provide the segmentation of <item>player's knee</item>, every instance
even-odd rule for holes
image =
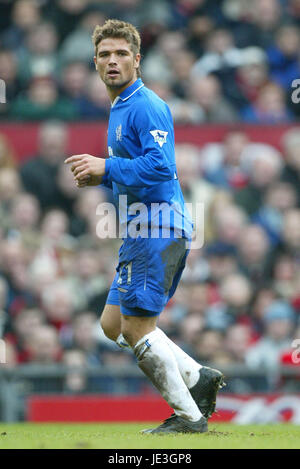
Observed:
[[[119,331],[114,328],[111,323],[104,318],[101,317],[100,320],[100,324],[104,333],[106,337],[114,341],[116,341],[118,337],[119,333]]]

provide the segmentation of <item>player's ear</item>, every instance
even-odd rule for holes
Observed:
[[[141,54],[136,54],[135,59],[135,67],[137,70],[140,65],[141,55]]]
[[[97,60],[95,55],[93,59],[94,61],[96,71],[97,69]]]

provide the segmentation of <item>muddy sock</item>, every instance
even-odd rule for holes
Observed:
[[[195,386],[199,379],[202,366],[198,363],[178,346],[174,342],[170,340],[164,332],[160,329],[156,327],[156,330],[160,335],[167,343],[175,356],[180,373],[187,387],[190,389]]]
[[[138,364],[140,368],[153,384],[177,415],[191,421],[198,421],[202,415],[191,395],[179,371],[175,357],[171,349],[166,341],[161,339],[161,334],[155,330],[141,338],[133,348],[135,354],[138,360]]]
[[[198,363],[170,339],[168,337],[161,329],[157,328],[156,327],[156,331],[161,335],[161,339],[165,340],[171,349],[175,357],[178,367],[180,373],[187,387],[190,389],[196,385],[199,379],[202,366]],[[116,342],[121,348],[125,348],[129,347],[129,345],[121,333],[116,341]]]

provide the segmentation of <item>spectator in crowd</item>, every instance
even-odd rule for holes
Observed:
[[[188,31],[189,35],[188,40],[188,47],[195,53],[197,57],[201,57],[204,51],[207,38],[215,26],[215,22],[213,18],[206,15],[199,15],[197,14],[190,17],[188,23]]]
[[[89,69],[88,65],[84,62],[77,59],[67,64],[64,64],[60,75],[60,80],[61,91],[76,104],[78,99],[84,96],[86,90],[86,86],[89,75]]]
[[[236,272],[238,269],[236,257],[236,252],[235,248],[231,245],[221,241],[215,241],[217,242],[210,243],[205,250],[205,259],[207,260],[208,268],[208,277],[210,281],[215,286],[219,284],[224,279],[228,276]]]
[[[17,58],[15,54],[9,50],[2,49],[0,52],[0,78],[4,81],[5,85],[5,103],[2,102],[3,97],[1,101],[0,112],[0,118],[4,119],[8,118],[10,111],[10,107],[12,103],[16,98],[22,88],[22,85],[18,75]]]
[[[181,330],[179,340],[179,346],[191,356],[195,355],[195,346],[197,343],[202,332],[203,332],[205,325],[205,321],[204,317],[197,312],[190,312],[182,321],[180,327]]]
[[[67,130],[63,124],[54,122],[48,122],[41,126],[38,137],[38,154],[24,164],[21,168],[21,177],[25,190],[37,197],[43,210],[52,207],[59,207],[60,203],[60,193],[58,188],[56,179],[59,166],[65,159],[67,150]]]
[[[196,314],[200,316],[204,316],[205,311],[208,305],[209,297],[209,291],[207,283],[200,283],[194,282],[188,286],[188,292],[186,300],[187,315],[191,315]]]
[[[176,0],[172,3],[172,7],[171,11],[173,16],[173,23],[174,27],[186,27],[190,19],[196,16],[205,16],[209,17],[213,19],[214,23],[221,23],[223,18],[222,10],[219,2],[204,0],[193,0],[192,2],[185,0]]]
[[[240,13],[240,21],[235,26],[234,30],[236,41],[238,47],[246,47],[250,44],[265,49],[272,43],[274,34],[280,23],[282,8],[279,0],[254,0],[251,4],[243,1]]]
[[[213,184],[224,189],[235,188],[241,188],[245,186],[248,178],[247,175],[241,166],[242,153],[245,150],[249,143],[248,137],[244,131],[236,129],[230,131],[226,134],[222,143],[211,143],[204,146],[201,152],[201,165],[204,177]]]
[[[0,275],[0,339],[2,339],[4,335],[5,330],[8,325],[9,319],[9,315],[6,310],[8,291],[8,287],[7,283],[4,278]]]
[[[49,286],[47,290],[43,291],[41,301],[41,306],[47,320],[56,330],[62,334],[64,334],[70,323],[72,319],[74,312],[74,304],[71,290],[66,283],[61,281],[57,281],[57,282],[50,286]]]
[[[10,111],[10,117],[15,120],[28,121],[37,121],[49,119],[53,119],[69,121],[77,118],[77,111],[75,106],[70,99],[64,97],[60,98],[58,94],[58,90],[56,85],[52,78],[48,77],[40,77],[32,80],[26,94],[20,94],[16,100],[12,105]]]
[[[298,26],[300,23],[300,4],[299,0],[290,0],[285,6],[286,13],[291,17],[293,18],[293,19],[296,23]]]
[[[59,39],[60,45],[66,37],[76,28],[85,12],[89,2],[89,0],[59,0],[54,2],[50,0],[45,7],[45,16],[54,24],[55,24],[59,35]]]
[[[68,224],[69,222],[68,217],[63,210],[56,209],[52,209],[47,212],[44,217],[41,223],[41,229],[42,235],[45,240],[46,244],[49,244],[53,246],[58,246],[60,242],[63,242],[64,238],[68,237]]]
[[[177,54],[186,49],[186,40],[182,31],[165,31],[159,38],[157,43],[154,48],[152,48],[143,62],[143,77],[147,82],[152,81],[161,81],[166,84],[173,85],[176,79],[176,78],[170,65],[170,60],[176,60]]]
[[[269,81],[269,68],[266,54],[263,49],[256,47],[250,46],[241,50],[241,60],[239,65],[236,69],[235,77],[234,78],[237,86],[233,88],[232,85],[232,81],[224,83],[225,91],[226,96],[233,101],[240,111],[242,110],[256,101],[260,91]]]
[[[186,99],[188,92],[187,86],[189,82],[189,78],[194,64],[196,59],[195,55],[187,49],[183,50],[179,51],[177,55],[170,57],[170,64],[173,70],[175,78],[176,79],[172,87],[172,91],[173,91],[175,95],[182,99]]]
[[[188,99],[184,99],[176,95],[172,90],[170,85],[162,81],[147,81],[146,85],[158,95],[162,99],[167,102],[168,106],[169,106],[175,123],[180,124],[196,124],[203,119],[203,111],[194,103]]]
[[[98,339],[96,335],[96,331],[97,319],[95,314],[90,312],[82,312],[74,317],[72,323],[72,329],[71,344],[72,348],[78,349],[85,353],[86,363],[92,365],[99,365],[100,361],[99,347],[99,343]]]
[[[195,102],[204,113],[204,117],[202,122],[207,123],[215,122],[216,123],[231,123],[237,121],[237,113],[231,104],[227,101],[222,92],[219,80],[214,75],[209,75],[201,77],[193,78],[191,79],[189,99],[193,102]]]
[[[95,187],[90,187],[80,193],[76,201],[75,207],[76,215],[71,221],[73,229],[80,230],[83,235],[88,231],[91,218],[97,222],[97,218],[96,214],[97,208],[101,203],[106,202],[106,194],[103,189],[99,189]]]
[[[40,23],[29,30],[26,37],[27,47],[19,56],[19,67],[18,69],[21,79],[28,83],[33,77],[34,78],[54,76],[57,71],[58,64],[57,61],[57,34],[55,26],[51,23]]]
[[[247,351],[246,358],[247,365],[253,369],[264,369],[269,371],[276,370],[280,363],[280,354],[290,346],[295,317],[294,316],[294,312],[288,302],[276,300],[266,310],[264,318],[265,330],[265,335]]]
[[[191,250],[186,262],[186,266],[182,275],[182,281],[187,282],[185,283],[201,282],[205,281],[209,278],[210,274],[210,267],[207,261],[204,256],[200,256],[196,249],[195,250]]]
[[[167,2],[159,0],[154,0],[150,3],[142,0],[117,0],[111,3],[110,17],[118,18],[122,20],[136,25],[137,28],[142,27],[145,23],[163,25],[170,23],[171,16],[170,9]]]
[[[82,119],[87,120],[102,120],[109,117],[110,108],[110,104],[109,100],[105,91],[105,86],[103,82],[94,74],[90,74],[87,80],[85,94],[78,99],[76,103],[78,113]]]
[[[10,168],[5,168],[0,170],[0,202],[1,200],[0,209],[0,220],[1,232],[7,232],[10,227],[10,210],[14,199],[16,195],[20,193],[21,189],[20,177],[16,169]]]
[[[77,215],[74,212],[74,206],[76,202],[78,193],[76,190],[76,186],[74,186],[74,180],[72,174],[67,169],[65,164],[62,163],[58,166],[56,178],[57,187],[59,194],[59,206],[62,210],[68,214],[69,218]]]
[[[213,74],[217,74],[220,79],[225,78],[228,76],[233,76],[235,68],[240,65],[241,57],[241,51],[235,47],[232,33],[226,29],[213,29],[208,36],[207,40],[206,51],[199,60],[195,63],[191,72],[192,77],[203,76]]]
[[[299,267],[300,240],[300,210],[298,207],[289,210],[285,213],[283,223],[283,246],[277,252],[286,252],[293,256],[293,257],[297,262]]]
[[[192,203],[195,208],[197,202],[201,201],[205,206],[209,206],[214,193],[213,186],[206,181],[201,176],[201,171],[200,160],[201,155],[199,149],[195,145],[187,144],[176,144],[175,149],[177,171],[184,197],[186,203]]]
[[[45,320],[42,311],[36,308],[24,308],[12,321],[12,317],[4,339],[14,347],[18,363],[24,363],[32,361],[32,352],[30,344],[33,331],[45,324]]]
[[[91,38],[93,31],[97,24],[103,24],[107,18],[98,10],[96,5],[93,9],[91,5],[83,15],[79,22],[78,27],[66,37],[62,44],[60,51],[60,57],[59,59],[62,64],[73,62],[75,60],[91,65],[94,52],[94,47]]]
[[[292,184],[297,192],[297,197],[298,207],[300,204],[300,134],[298,128],[292,128],[284,134],[282,140],[283,152],[285,159],[285,165],[281,176],[282,180]]]
[[[29,339],[28,346],[31,357],[31,363],[34,364],[42,365],[46,371],[48,366],[61,362],[62,358],[62,350],[60,345],[57,331],[54,327],[47,325],[40,325],[32,330]],[[63,386],[62,379],[56,376],[52,377],[42,377],[38,376],[31,381],[33,389],[32,390],[33,393],[56,392],[61,391]]]
[[[283,89],[275,83],[270,82],[262,87],[258,93],[257,98],[254,103],[244,109],[241,114],[244,121],[249,123],[262,124],[271,124],[288,123],[293,121],[294,117],[287,106]]]
[[[245,188],[235,191],[235,202],[251,216],[259,210],[263,202],[263,197],[266,190],[269,186],[278,180],[281,174],[283,162],[280,153],[272,146],[264,144],[255,144],[248,147],[243,154],[242,164],[245,170],[248,174],[249,182]]]
[[[216,362],[216,358],[221,355],[224,350],[224,338],[222,332],[215,330],[211,330],[203,330],[199,337],[199,338],[195,345],[195,353],[198,361],[204,364],[204,365],[208,365]]]
[[[276,245],[280,242],[283,223],[283,217],[285,212],[290,209],[295,207],[297,204],[297,195],[292,185],[284,182],[278,182],[269,187],[266,192],[263,200],[263,204],[256,214],[254,214],[252,218],[253,223],[261,226],[267,234],[272,245]]]
[[[18,0],[13,3],[13,8],[11,14],[11,26],[5,30],[2,37],[3,45],[7,48],[12,49],[18,52],[23,52],[25,48],[26,36],[32,29],[38,25],[41,20],[41,14],[38,2],[31,0]]]
[[[217,330],[225,332],[227,328],[235,323],[248,323],[249,321],[248,317],[250,300],[252,292],[252,288],[250,283],[246,277],[237,273],[233,273],[221,281],[220,286],[220,301],[214,304],[206,310],[205,317],[205,326],[210,329]]]
[[[10,228],[8,232],[8,236],[22,236],[24,240],[29,238],[38,236],[37,232],[39,219],[40,215],[40,210],[38,201],[35,197],[30,194],[25,193],[21,193],[15,197],[11,207]]]
[[[270,259],[270,244],[267,236],[264,230],[260,226],[252,224],[245,227],[241,232],[238,247],[238,254],[239,268],[256,286],[261,284],[264,280],[268,272]]]
[[[277,295],[270,280],[271,279],[266,279],[262,285],[255,288],[255,294],[253,295],[250,307],[250,312],[252,324],[252,334],[254,340],[258,340],[264,333],[264,318],[266,309],[277,299]]]
[[[298,57],[299,53],[300,39],[299,29],[293,25],[282,25],[277,32],[275,44],[267,49],[268,58],[270,69],[270,76],[272,80],[282,86],[284,89],[289,90],[294,79],[300,78],[300,66]]]
[[[252,341],[252,333],[251,329],[248,325],[242,324],[234,324],[227,329],[225,337],[225,349],[230,355],[232,363],[236,363],[245,364],[246,355],[250,345]]]
[[[280,254],[275,260],[272,274],[273,280],[273,288],[276,293],[282,298],[286,299],[288,301],[293,301],[297,297],[298,293],[298,273],[297,264],[292,256],[288,254]]]
[[[213,210],[213,235],[214,242],[218,242],[225,246],[229,246],[228,254],[236,252],[236,248],[240,238],[242,231],[246,225],[247,217],[243,210],[239,207],[233,204],[229,204],[225,206],[221,205]]]
[[[26,276],[29,263],[28,254],[25,249],[25,245],[21,240],[21,238],[12,238],[3,240],[1,244],[0,259],[1,257],[1,273],[7,281],[9,289],[7,306],[9,314],[14,315],[21,311],[25,306],[30,305],[35,301],[30,290],[30,285],[29,278]]]
[[[75,258],[75,270],[73,278],[73,285],[74,291],[80,292],[80,295],[74,295],[79,297],[78,302],[82,308],[88,308],[95,312],[99,312],[99,304],[101,301],[103,293],[106,294],[107,289],[109,286],[107,282],[105,261],[107,260],[103,248],[97,251],[97,256],[95,256],[95,250],[86,248],[79,250]]]

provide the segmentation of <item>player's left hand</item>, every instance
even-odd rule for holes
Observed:
[[[80,188],[86,185],[90,185],[89,183],[93,181],[93,185],[97,184],[101,184],[103,175],[105,174],[105,159],[96,157],[88,154],[83,154],[79,155],[74,155],[70,157],[65,160],[65,164],[72,164],[71,169],[73,173],[76,183]]]

